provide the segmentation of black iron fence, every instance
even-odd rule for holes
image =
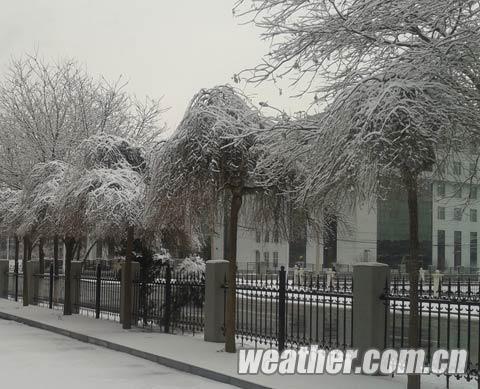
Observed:
[[[133,316],[133,321],[135,325],[154,330],[156,329],[168,333],[173,333],[178,331],[183,333],[188,332],[195,333],[203,330],[204,326],[205,274],[175,271],[167,264],[153,281],[135,280],[133,294],[134,301]]]
[[[19,272],[9,272],[8,275],[8,298],[12,300],[17,301],[22,298],[23,294],[23,273]]]
[[[111,271],[104,271],[100,265],[95,273],[87,272],[83,272],[80,276],[72,280],[72,290],[74,294],[73,303],[74,312],[94,316],[98,318],[108,319],[118,321],[120,313],[120,282],[116,273]],[[65,283],[65,275],[55,275],[53,266],[51,266],[49,272],[44,274],[34,274],[32,278],[33,283],[32,290],[33,294],[32,297],[34,305],[44,306],[54,309],[60,309],[64,306]],[[8,298],[17,301],[22,299],[23,285],[23,273],[9,272]]]
[[[291,348],[312,345],[317,345],[324,349],[352,347],[353,319],[351,306],[352,302],[352,280],[350,276],[319,275],[305,274],[298,276],[288,276],[283,266],[276,276],[263,276],[251,275],[237,278],[236,293],[236,335],[243,343],[266,344],[277,347],[281,350],[287,347]],[[226,296],[228,284],[224,288]]]
[[[55,275],[53,266],[51,266],[48,274],[34,274],[33,277],[34,286],[33,290],[35,291],[33,296],[34,304],[42,306],[48,306],[50,309],[63,306],[63,301],[64,277],[57,276]],[[59,285],[61,279],[62,286]]]
[[[103,266],[98,263],[95,272],[84,270],[80,277],[73,281],[78,283],[77,288],[79,295],[76,301],[75,311],[85,314],[89,316],[117,321],[120,321],[120,313],[121,295],[120,297],[121,284],[116,272],[108,270],[103,270]]]
[[[479,319],[480,303],[480,291],[477,280],[464,280],[457,279],[457,281],[430,278],[427,282],[419,281],[419,347],[425,350],[426,358],[426,365],[430,363],[434,352],[439,349],[466,349],[468,353],[467,368],[465,374],[454,376],[458,378],[463,377],[467,379],[478,378],[480,354],[480,323]],[[409,296],[410,287],[406,277],[394,277],[381,297],[385,302],[385,348],[408,348],[409,316],[410,309]]]

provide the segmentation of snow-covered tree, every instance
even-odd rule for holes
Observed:
[[[31,170],[26,177],[23,188],[20,207],[17,211],[17,216],[19,223],[16,233],[19,237],[24,237],[26,242],[31,246],[34,241],[38,241],[40,266],[40,272],[44,273],[44,255],[43,248],[45,240],[57,236],[58,230],[58,205],[60,188],[63,183],[66,168],[66,164],[60,161],[52,161],[45,163],[39,163],[33,166]],[[58,263],[54,264],[58,267]]]
[[[215,217],[225,204],[228,208],[228,254],[229,265],[226,323],[226,351],[235,352],[235,321],[237,233],[238,219],[244,196],[264,193],[266,188],[258,185],[256,167],[262,150],[257,141],[257,132],[264,126],[266,121],[262,116],[240,92],[229,86],[219,86],[214,88],[201,90],[192,100],[180,124],[170,140],[159,151],[150,173],[152,177],[148,199],[147,214],[151,224],[169,225],[171,223],[180,227],[200,226],[206,220],[210,220],[210,227],[215,223]]]
[[[18,227],[19,221],[18,214],[19,216],[19,210],[21,205],[22,191],[18,190],[11,189],[7,187],[0,187],[0,228],[4,231],[8,233],[15,233]]]
[[[55,63],[49,63],[40,59],[37,55],[26,55],[22,58],[11,62],[10,67],[0,83],[0,182],[5,182],[11,187],[20,189],[32,166],[36,164],[57,160],[69,162],[77,146],[85,139],[98,133],[108,133],[123,137],[131,137],[144,144],[156,143],[158,134],[163,128],[160,122],[160,116],[163,111],[159,106],[159,102],[147,99],[143,101],[137,100],[125,91],[126,82],[120,79],[112,84],[103,78],[94,79],[83,67],[73,60],[66,60]]]
[[[478,143],[478,101],[480,89],[478,60],[480,23],[478,3],[469,1],[434,1],[318,0],[314,1],[240,0],[234,10],[261,28],[263,37],[271,42],[271,49],[260,65],[243,73],[251,81],[259,82],[288,76],[301,95],[307,92],[314,94],[314,101],[326,107],[324,115],[303,142],[278,147],[290,151],[293,159],[302,155],[312,168],[298,191],[301,202],[314,200],[318,203],[366,201],[395,188],[397,182],[408,194],[411,251],[409,271],[410,285],[409,347],[418,348],[418,235],[417,196],[419,183],[427,170],[433,170],[438,162],[464,150],[470,140]],[[418,388],[421,382],[418,375],[409,377],[409,388]]]
[[[140,229],[142,225],[142,219],[144,207],[145,185],[145,163],[142,148],[134,145],[132,141],[111,135],[101,134],[88,138],[79,145],[71,170],[67,175],[67,183],[63,192],[60,216],[60,224],[65,235],[65,242],[67,246],[66,274],[70,272],[70,267],[73,256],[72,250],[79,238],[88,233],[92,233],[95,237],[119,240],[126,237],[127,241],[126,266],[126,277],[130,277],[130,273],[134,229]],[[129,326],[129,321],[125,320],[124,325]],[[127,280],[127,285],[132,284]]]

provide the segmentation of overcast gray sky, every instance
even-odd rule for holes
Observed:
[[[163,96],[163,105],[171,107],[164,117],[170,129],[174,129],[180,120],[189,101],[199,89],[225,83],[233,83],[232,75],[242,69],[256,65],[268,50],[268,44],[260,40],[260,31],[251,25],[240,25],[240,21],[232,16],[233,0],[18,0],[3,2],[0,14],[0,64],[3,71],[11,58],[38,49],[41,56],[48,59],[75,58],[86,66],[93,75],[102,75],[113,80],[124,74],[129,81],[128,89],[140,97],[146,95],[156,98]],[[288,98],[288,91],[280,96],[277,87],[271,83],[260,87],[247,86],[245,91],[255,102],[266,101],[291,113],[305,109],[306,99],[302,100]]]

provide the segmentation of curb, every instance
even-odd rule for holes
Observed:
[[[232,385],[244,389],[274,389],[272,388],[241,379],[190,364],[180,361],[146,352],[122,345],[83,334],[64,329],[7,313],[0,312],[0,319],[9,320],[71,338],[76,340],[112,350],[128,354],[132,356],[140,358],[171,368],[184,372],[199,376],[222,383]]]

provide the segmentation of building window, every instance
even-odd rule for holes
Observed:
[[[264,252],[264,261],[268,268],[269,260],[269,252]]]
[[[442,183],[438,183],[437,188],[438,196],[441,197],[445,197],[445,183],[441,182]]]
[[[475,186],[471,186],[470,189],[470,199],[477,199],[477,187]]]
[[[278,266],[278,252],[273,252],[273,264],[274,268],[277,268]]]
[[[454,162],[453,165],[453,171],[454,175],[461,175],[461,173],[462,167],[460,162]]]
[[[441,220],[445,220],[445,207],[443,207],[439,206],[438,209],[438,219]]]
[[[461,221],[462,219],[462,209],[460,208],[454,208],[454,217],[453,217],[455,221]]]
[[[445,269],[445,231],[443,230],[438,230],[437,235],[437,267],[440,271]]]
[[[269,242],[269,232],[268,229],[265,233],[265,240],[263,241],[268,242]]]
[[[454,267],[456,267],[461,266],[462,246],[462,232],[460,231],[454,231]]]
[[[261,233],[258,231],[256,231],[256,242],[259,243],[261,242]]]
[[[470,212],[470,221],[473,222],[477,222],[477,210],[475,209],[471,209]]]
[[[477,267],[477,251],[478,245],[477,236],[477,232],[471,232],[470,235],[470,267],[475,268]]]
[[[261,255],[259,250],[256,250],[255,253],[255,259],[256,263],[259,263],[261,258]]]

